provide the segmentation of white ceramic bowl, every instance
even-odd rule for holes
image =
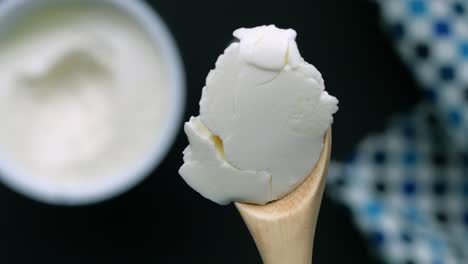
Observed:
[[[169,106],[167,110],[168,117],[166,122],[163,126],[159,137],[155,136],[155,142],[150,154],[136,164],[119,174],[108,178],[104,182],[72,192],[58,190],[46,183],[32,179],[26,175],[22,174],[20,169],[14,167],[5,159],[0,156],[0,180],[6,185],[18,192],[33,199],[52,204],[69,205],[80,205],[98,202],[118,195],[132,188],[150,173],[163,159],[172,145],[182,120],[185,102],[185,77],[181,59],[175,43],[167,27],[161,18],[148,6],[141,0],[100,0],[99,2],[104,2],[125,12],[138,21],[161,51],[162,57],[168,71]],[[96,3],[96,0],[0,0],[0,30],[7,30],[10,25],[31,13],[50,4],[67,1]]]

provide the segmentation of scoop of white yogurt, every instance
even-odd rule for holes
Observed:
[[[278,199],[295,189],[309,174],[319,158],[323,145],[323,135],[333,122],[332,114],[338,110],[338,100],[324,91],[324,82],[321,75],[314,66],[304,61],[299,52],[295,41],[296,33],[293,29],[280,29],[271,25],[252,28],[240,28],[233,33],[240,41],[231,44],[217,60],[215,69],[208,74],[200,103],[200,116],[191,118],[184,126],[190,144],[184,151],[184,163],[179,172],[186,182],[203,196],[220,204],[227,204],[234,201],[262,204]]]

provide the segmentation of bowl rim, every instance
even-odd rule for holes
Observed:
[[[137,21],[153,42],[158,46],[162,60],[166,65],[167,84],[169,91],[167,117],[163,124],[162,130],[151,148],[150,153],[142,159],[115,176],[105,177],[109,180],[102,181],[96,186],[77,191],[75,187],[72,193],[68,190],[62,190],[43,182],[35,181],[25,173],[9,164],[8,159],[0,157],[0,181],[11,189],[31,199],[49,204],[71,206],[92,204],[107,200],[127,192],[150,175],[153,170],[157,168],[167,155],[175,140],[182,122],[185,106],[186,95],[185,76],[182,59],[177,45],[166,24],[157,12],[142,0],[102,0],[97,2],[93,0],[79,0],[86,3],[108,4],[124,12]],[[64,0],[44,0],[40,1],[30,0],[5,0],[0,2],[0,25],[3,20],[13,19],[19,10],[29,8],[29,12],[34,12],[38,9],[45,8],[52,3],[64,3]]]

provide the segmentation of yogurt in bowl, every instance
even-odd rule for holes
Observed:
[[[184,77],[181,60],[174,42],[162,20],[141,1],[113,0],[49,0],[45,1],[23,0],[7,0],[0,3],[0,179],[7,185],[19,192],[34,199],[53,204],[75,205],[97,202],[114,196],[132,187],[146,176],[163,158],[173,142],[181,120],[185,97]]]

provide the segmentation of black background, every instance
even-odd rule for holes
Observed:
[[[322,72],[328,92],[341,100],[333,128],[333,159],[342,160],[361,139],[371,132],[382,131],[391,114],[407,110],[418,99],[414,83],[402,64],[381,27],[376,6],[367,1],[312,0],[262,1],[247,0],[229,1],[194,1],[148,0],[168,24],[180,48],[185,66],[188,92],[185,120],[191,115],[198,115],[198,102],[205,78],[218,56],[232,39],[232,31],[239,27],[250,27],[265,24],[294,28],[298,33],[297,40],[302,56]],[[182,151],[187,144],[185,134],[179,133],[177,140],[166,159],[147,179],[132,190],[119,197],[96,205],[70,208],[47,205],[32,201],[0,185],[0,263],[261,263],[253,241],[233,205],[222,207],[204,199],[186,185],[177,173],[182,161]],[[314,253],[314,263],[376,263],[365,243],[365,239],[356,230],[347,211],[325,196],[318,222]]]

